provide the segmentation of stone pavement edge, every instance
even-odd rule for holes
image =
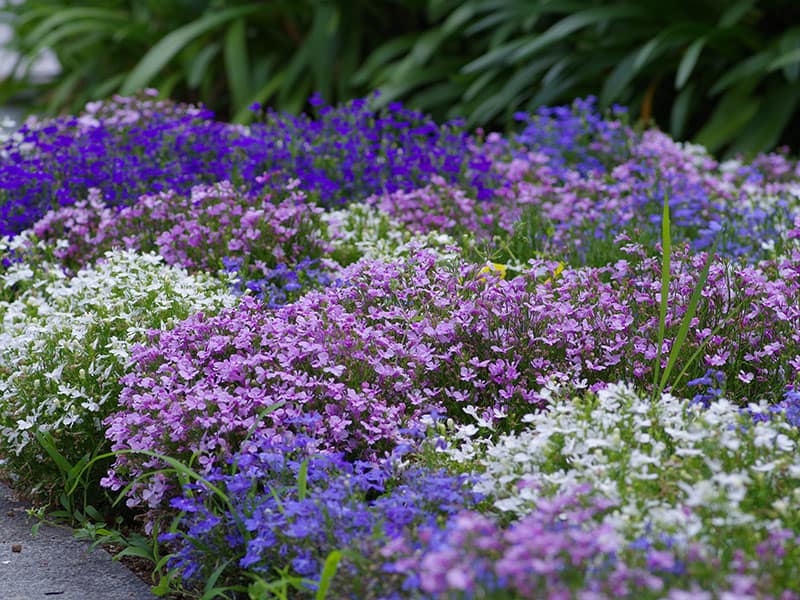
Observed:
[[[69,529],[42,524],[36,536],[31,533],[36,520],[25,513],[26,504],[16,500],[12,491],[0,482],[0,600],[152,600],[157,597],[150,592],[150,586],[100,547],[90,551],[90,542],[75,539]]]

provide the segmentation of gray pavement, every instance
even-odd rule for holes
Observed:
[[[88,550],[90,543],[74,539],[70,530],[43,524],[35,537],[30,530],[36,521],[25,513],[26,504],[16,500],[10,489],[0,483],[0,600],[152,600],[156,598],[151,592],[148,585],[103,549]]]

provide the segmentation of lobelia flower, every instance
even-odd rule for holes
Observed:
[[[158,256],[116,250],[105,255],[104,261],[69,278],[56,268],[33,275],[37,279],[12,302],[0,302],[0,375],[0,448],[7,466],[15,473],[19,486],[36,486],[45,496],[62,477],[55,464],[46,457],[35,438],[35,432],[50,432],[57,450],[73,465],[86,454],[99,454],[103,448],[103,419],[117,410],[120,387],[119,378],[127,371],[131,343],[145,339],[149,329],[175,325],[191,314],[202,312],[210,315],[233,304],[234,298],[225,291],[225,285],[207,276],[190,275],[180,268],[166,266]],[[13,268],[6,277],[5,285],[15,281]]]

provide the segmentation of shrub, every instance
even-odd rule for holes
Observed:
[[[490,497],[498,514],[522,517],[546,499],[585,484],[617,506],[607,517],[617,532],[629,539],[664,533],[682,539],[714,544],[722,537],[740,536],[735,547],[748,548],[748,539],[781,526],[791,528],[798,524],[793,495],[800,479],[800,464],[796,452],[800,431],[783,418],[768,419],[770,411],[767,403],[751,404],[747,411],[724,399],[716,399],[706,407],[665,394],[656,400],[644,399],[628,385],[612,385],[594,395],[585,395],[568,402],[552,403],[549,411],[527,416],[525,431],[501,436],[494,442],[487,438],[470,439],[476,432],[473,424],[456,430],[457,442],[445,453],[456,462],[471,461],[481,476],[475,490]]]
[[[296,297],[305,288],[326,284],[338,266],[323,258],[332,249],[325,239],[320,213],[324,210],[307,201],[307,194],[298,188],[299,182],[293,180],[286,186],[255,198],[227,182],[195,186],[187,196],[172,191],[142,196],[133,205],[119,209],[108,207],[99,196],[99,190],[91,189],[88,200],[50,212],[32,227],[34,236],[52,247],[52,253],[65,267],[74,270],[91,263],[109,249],[126,248],[161,254],[167,264],[181,266],[192,272],[230,273],[236,276],[235,289],[239,293],[249,290],[270,305],[278,305]]]
[[[523,598],[543,595],[593,593],[603,597],[680,598],[682,594],[729,590],[730,595],[787,596],[796,577],[800,538],[796,533],[800,518],[796,505],[800,468],[797,452],[800,430],[781,417],[770,418],[770,408],[763,403],[744,410],[720,398],[707,407],[668,395],[644,400],[631,386],[620,384],[564,402],[552,403],[548,411],[528,415],[523,431],[496,436],[485,430],[486,422],[456,425],[447,445],[438,444],[442,462],[475,472],[478,482],[473,489],[493,505],[487,514],[461,513],[445,526],[393,541],[384,553],[397,560],[392,571],[406,574],[408,587],[449,599],[461,593],[506,592],[506,597]]]
[[[517,111],[532,112],[538,108],[589,94],[598,95],[603,109],[617,101],[631,107],[634,115],[644,124],[654,121],[678,139],[691,139],[715,152],[756,154],[786,142],[796,147],[798,130],[793,124],[800,98],[796,84],[800,73],[796,5],[788,1],[700,2],[678,1],[667,8],[652,0],[621,0],[599,3],[592,0],[558,3],[541,0],[522,2],[515,0],[432,1],[430,25],[407,42],[407,50],[392,53],[400,40],[389,39],[362,68],[361,76],[383,92],[386,101],[400,100],[443,119],[447,115],[469,115],[470,125],[508,125]]]
[[[370,91],[363,84],[355,86],[352,75],[369,53],[390,35],[415,28],[424,15],[424,1],[370,3],[337,0],[321,4],[307,0],[268,5],[250,0],[203,0],[187,3],[144,3],[128,0],[85,0],[81,2],[30,0],[23,7],[12,4],[2,7],[14,34],[9,44],[23,56],[0,88],[3,97],[22,92],[40,108],[56,114],[67,108],[76,111],[85,103],[117,92],[128,93],[147,86],[159,88],[163,94],[195,102],[200,101],[237,122],[246,120],[250,103],[267,101],[283,110],[298,112],[310,94],[317,90],[333,101],[347,100]],[[48,81],[35,80],[27,71],[43,47],[53,51],[62,71]]]

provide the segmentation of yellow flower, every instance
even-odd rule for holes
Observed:
[[[560,261],[558,265],[555,269],[552,274],[552,279],[556,279],[561,273],[564,269],[564,263]],[[545,281],[544,283],[547,283],[551,281],[551,278],[548,277]]]
[[[488,273],[494,273],[498,274],[501,279],[505,279],[508,269],[506,265],[497,263],[490,262],[479,271],[479,277],[483,278],[483,274]]]

